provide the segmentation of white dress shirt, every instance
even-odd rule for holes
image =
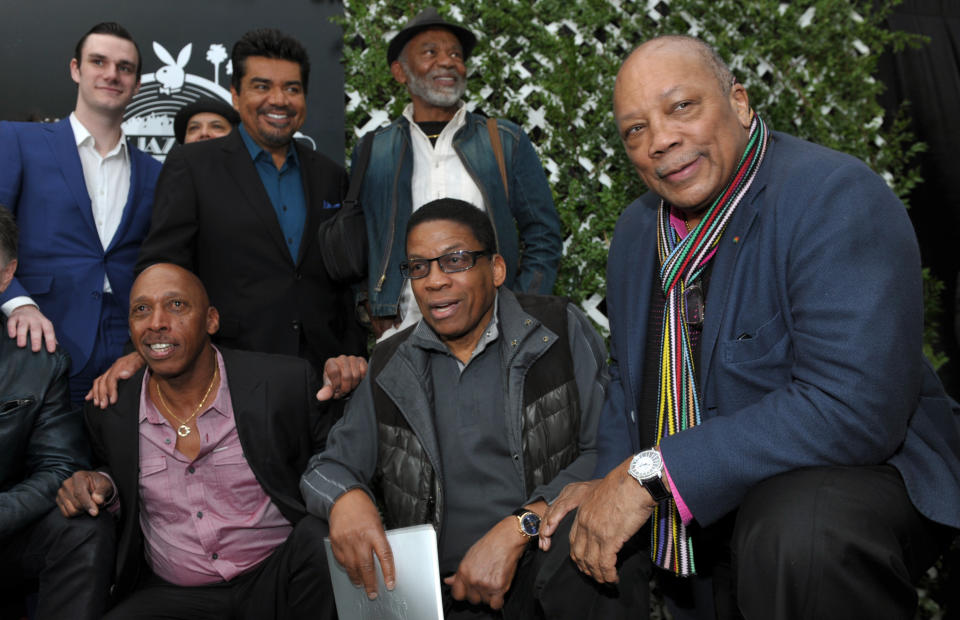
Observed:
[[[69,118],[74,134],[82,166],[85,184],[90,198],[94,220],[103,248],[107,249],[120,224],[130,188],[131,166],[125,136],[121,130],[119,142],[103,157],[96,149],[95,139],[72,112]],[[110,292],[109,284],[105,283],[105,292]]]
[[[453,146],[453,137],[466,123],[466,107],[461,103],[460,107],[438,136],[434,145],[413,119],[413,104],[409,103],[402,113],[410,122],[410,138],[413,155],[413,169],[411,187],[413,211],[428,203],[441,198],[454,198],[473,204],[483,211],[486,207],[481,190],[464,166]],[[400,324],[385,331],[378,342],[419,321],[421,314],[412,293],[409,280],[404,282],[399,302],[399,315],[402,320]]]

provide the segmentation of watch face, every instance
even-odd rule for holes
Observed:
[[[520,517],[520,527],[527,535],[533,537],[538,536],[541,522],[540,518],[536,513],[528,512]]]
[[[637,455],[631,463],[631,474],[638,479],[646,479],[659,476],[662,469],[662,460],[660,454],[654,450],[645,450]]]

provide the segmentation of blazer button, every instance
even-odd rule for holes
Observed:
[[[101,293],[98,291],[94,291],[91,293],[91,297],[95,298],[93,299],[98,299],[101,297]]]
[[[292,326],[293,331],[299,331],[300,329],[301,324],[299,320],[295,320],[291,322]]]

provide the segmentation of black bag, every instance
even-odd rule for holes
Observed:
[[[331,280],[341,284],[349,284],[361,281],[367,277],[368,253],[368,240],[363,209],[358,199],[361,186],[371,155],[374,132],[372,131],[365,135],[360,144],[360,155],[352,171],[348,193],[337,213],[319,226],[318,235],[321,253],[326,270]]]

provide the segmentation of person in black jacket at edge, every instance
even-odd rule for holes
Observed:
[[[38,587],[37,606],[32,617],[38,620],[70,618],[79,620],[100,619],[105,602],[102,595],[107,590],[113,558],[114,539],[110,521],[83,517],[67,521],[54,506],[59,485],[75,470],[89,467],[80,411],[71,407],[67,379],[69,356],[59,348],[53,353],[18,347],[15,340],[7,337],[5,330],[0,330],[0,428],[0,607],[0,619],[6,618],[8,613],[20,613],[16,592]],[[9,285],[17,266],[17,227],[11,212],[0,205],[0,293]]]

